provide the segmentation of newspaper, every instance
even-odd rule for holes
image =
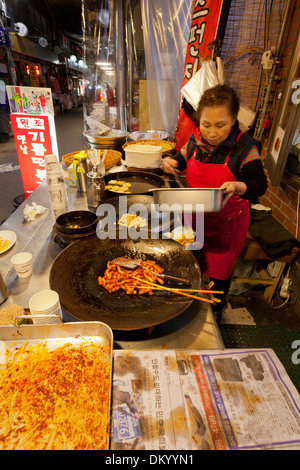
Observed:
[[[114,364],[111,427],[111,450],[200,450],[284,449],[300,449],[300,396],[273,350],[269,349],[247,350],[232,350],[182,351],[166,350],[144,351],[114,351]]]

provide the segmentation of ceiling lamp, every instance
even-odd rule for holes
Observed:
[[[26,25],[20,22],[14,24],[15,31],[18,35],[22,37],[26,37],[28,34],[28,29]]]
[[[48,40],[47,42],[46,38],[42,37],[41,36],[38,40],[39,45],[44,48],[48,46]]]

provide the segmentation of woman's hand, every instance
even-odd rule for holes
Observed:
[[[233,195],[238,195],[240,196],[246,193],[247,187],[245,183],[237,181],[228,181],[230,182],[225,182],[221,187],[221,189],[225,189],[224,193],[223,206],[223,208],[228,201]]]
[[[175,171],[179,174],[179,170],[177,170],[178,165],[178,161],[174,159],[167,157],[163,159],[163,170],[165,173],[174,174],[174,170]]]

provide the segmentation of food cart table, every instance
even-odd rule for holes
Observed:
[[[110,450],[130,450],[151,450],[151,463],[156,463],[158,457],[153,451],[215,449],[262,449],[283,448],[300,449],[300,406],[299,395],[273,351],[268,349],[231,350],[225,349],[209,303],[194,301],[187,310],[174,319],[150,329],[130,332],[114,331]],[[54,239],[53,227],[55,222],[52,213],[47,185],[43,183],[7,220],[0,228],[14,231],[18,235],[15,245],[0,257],[1,272],[10,291],[9,298],[0,306],[4,307],[14,304],[27,308],[31,296],[38,291],[49,288],[49,275],[53,262],[63,249]],[[33,275],[28,279],[18,279],[10,262],[11,255],[21,251],[30,251],[33,255]],[[69,210],[87,210],[86,197],[72,188],[68,190]],[[45,207],[47,211],[28,224],[24,221],[23,212],[26,203],[30,205],[34,202]],[[63,326],[73,327],[78,321],[63,311]],[[122,455],[112,452],[109,457],[112,463],[122,463]],[[192,463],[193,455],[186,453],[180,463]]]
[[[4,230],[13,230],[17,235],[17,240],[13,247],[1,255],[1,273],[4,278],[9,290],[9,297],[0,307],[4,307],[15,304],[27,309],[30,297],[38,291],[49,289],[49,275],[52,264],[63,248],[54,241],[55,235],[53,228],[55,221],[52,211],[47,183],[44,182],[16,209],[0,228]],[[224,347],[220,333],[214,318],[210,304],[194,301],[185,312],[172,320],[146,331],[120,332],[114,332],[114,348],[121,349],[219,349]],[[9,260],[15,253],[26,251],[33,253],[33,274],[30,278],[21,279],[16,276],[15,271]],[[88,210],[86,194],[77,192],[76,188],[70,187],[68,191],[68,203],[69,211],[76,210]],[[33,221],[25,222],[23,212],[26,204],[30,205],[34,202],[48,209]],[[63,311],[63,322],[78,321]]]

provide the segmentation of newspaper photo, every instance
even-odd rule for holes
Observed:
[[[283,449],[300,449],[300,396],[273,350],[268,349],[248,350],[232,350],[184,351],[114,351],[114,358],[111,425],[111,450],[202,450]]]

